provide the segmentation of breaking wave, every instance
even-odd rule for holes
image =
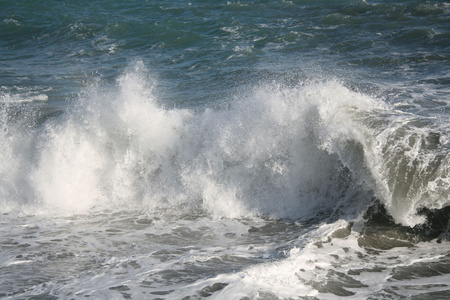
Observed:
[[[259,216],[274,218],[304,219],[321,214],[345,214],[358,212],[375,198],[380,200],[397,222],[410,226],[423,222],[424,218],[416,215],[418,208],[438,209],[449,205],[450,163],[448,125],[432,118],[419,117],[396,110],[381,99],[355,91],[336,81],[299,83],[295,88],[272,83],[259,85],[229,101],[229,106],[196,111],[164,108],[154,94],[154,85],[142,64],[138,64],[117,80],[115,85],[96,84],[86,89],[77,102],[61,114],[52,114],[42,122],[34,122],[32,126],[12,113],[14,103],[4,103],[0,115],[1,136],[0,197],[3,213],[14,210],[74,213],[86,213],[93,209],[138,209],[163,218],[172,215],[209,215],[216,218]],[[36,117],[32,113],[21,118]]]

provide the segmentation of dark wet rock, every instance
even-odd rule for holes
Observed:
[[[430,239],[438,238],[438,241],[442,239],[450,240],[450,205],[441,209],[430,210],[426,208],[422,208],[418,213],[425,216],[427,220],[425,224],[418,225],[414,227],[414,229]]]
[[[423,208],[417,213],[426,217],[426,221],[422,224],[412,227],[404,226],[397,224],[393,218],[381,203],[377,203],[368,208],[364,216],[365,222],[358,243],[361,247],[383,250],[387,250],[396,247],[410,247],[420,241],[430,241],[436,239],[438,243],[443,239],[450,239],[449,229],[450,227],[450,207],[446,207],[438,210],[432,210]]]

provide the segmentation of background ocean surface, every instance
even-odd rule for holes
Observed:
[[[450,299],[450,3],[439,1],[214,1],[111,0],[69,1],[1,0],[0,9],[0,297],[6,299],[203,299]]]

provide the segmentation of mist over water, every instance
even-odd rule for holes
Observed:
[[[0,5],[0,297],[8,299],[39,298],[172,299],[334,299],[341,296],[353,299],[449,298],[450,262],[449,251],[450,135],[448,88],[448,4],[434,1],[311,3],[302,1],[210,2],[166,3],[155,0],[127,5],[114,1],[92,1],[83,6],[50,0],[37,3],[6,1]]]

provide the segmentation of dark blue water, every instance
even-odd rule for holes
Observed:
[[[196,299],[207,297],[218,299],[284,299],[300,297],[374,299],[386,298],[439,299],[449,298],[448,211],[450,192],[450,3],[438,1],[114,1],[3,1],[0,7],[0,298],[75,298]]]

